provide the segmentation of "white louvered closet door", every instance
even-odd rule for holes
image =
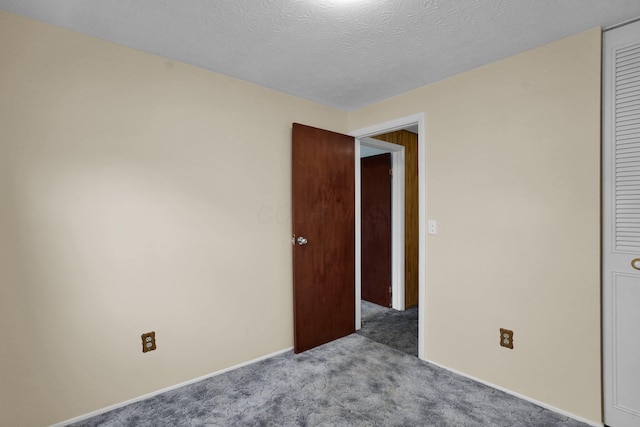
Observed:
[[[604,33],[603,102],[603,350],[605,423],[612,427],[640,426],[640,21],[608,31]]]

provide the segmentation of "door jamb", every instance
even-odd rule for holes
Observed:
[[[405,186],[405,150],[404,146],[366,137],[359,139],[361,145],[382,149],[391,154],[391,167],[393,171],[391,194],[392,201],[391,208],[391,219],[392,223],[391,238],[391,276],[392,298],[392,308],[401,311],[405,309]],[[356,298],[361,299],[361,245],[361,181],[360,162],[356,160],[356,201],[355,205],[356,227]],[[361,315],[356,317],[356,330],[361,329]],[[360,160],[360,154],[356,159]],[[359,145],[356,150],[360,149]]]
[[[350,136],[354,136],[356,140],[355,161],[359,164],[360,148],[360,140],[364,138],[403,129],[412,125],[418,124],[418,201],[419,211],[418,216],[419,252],[418,266],[419,270],[418,297],[418,357],[422,360],[426,360],[426,329],[425,325],[426,311],[426,219],[426,148],[425,125],[425,113],[419,113],[348,132]],[[357,328],[361,319],[361,298],[359,282],[356,284],[356,305],[355,309]],[[356,254],[356,276],[359,277],[359,258]],[[356,239],[356,250],[359,255],[360,241]],[[358,219],[356,226],[358,229],[360,224]]]

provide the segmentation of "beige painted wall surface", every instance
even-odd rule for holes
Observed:
[[[338,131],[346,131],[346,113],[206,71],[0,12],[0,261],[0,426],[41,426],[65,420],[292,346],[292,312],[290,222],[290,128],[294,121]],[[157,332],[157,351],[141,353],[141,334],[152,330]]]
[[[427,236],[426,307],[426,358],[592,421],[601,421],[600,350],[599,156],[600,144],[600,29],[594,29],[405,94],[349,114],[349,128],[353,130],[423,111],[426,117],[427,195],[427,217],[438,221],[438,235]],[[500,327],[514,330],[514,351],[499,347]]]

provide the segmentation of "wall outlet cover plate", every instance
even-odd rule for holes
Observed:
[[[142,340],[142,352],[145,353],[156,349],[155,332],[153,331],[151,332],[142,334],[141,336]]]
[[[513,331],[508,329],[500,328],[500,345],[507,348],[511,349],[515,348],[513,346]]]

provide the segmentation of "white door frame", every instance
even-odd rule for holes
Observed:
[[[419,255],[418,262],[419,273],[418,292],[418,357],[426,361],[426,329],[425,325],[426,309],[426,224],[426,149],[425,126],[425,113],[419,113],[349,132],[349,135],[356,137],[356,170],[359,171],[360,144],[362,139],[368,137],[403,129],[409,126],[418,124],[418,193],[419,219],[418,224],[419,244],[418,251]],[[356,222],[356,305],[355,309],[356,315],[356,327],[360,328],[361,322],[360,257],[360,241],[359,237],[360,223],[358,218]],[[356,204],[359,204],[359,194],[356,194]]]
[[[395,144],[370,138],[358,138],[356,142],[356,159],[360,160],[360,146],[364,145],[380,149],[391,154],[391,166],[393,170],[391,194],[392,201],[391,208],[391,276],[392,298],[392,308],[401,311],[405,309],[405,185],[405,147]],[[355,206],[356,228],[355,232],[356,242],[356,299],[361,299],[361,272],[361,180],[360,161],[356,162],[356,179],[355,187],[356,197]],[[356,315],[356,330],[361,328],[360,319]]]

